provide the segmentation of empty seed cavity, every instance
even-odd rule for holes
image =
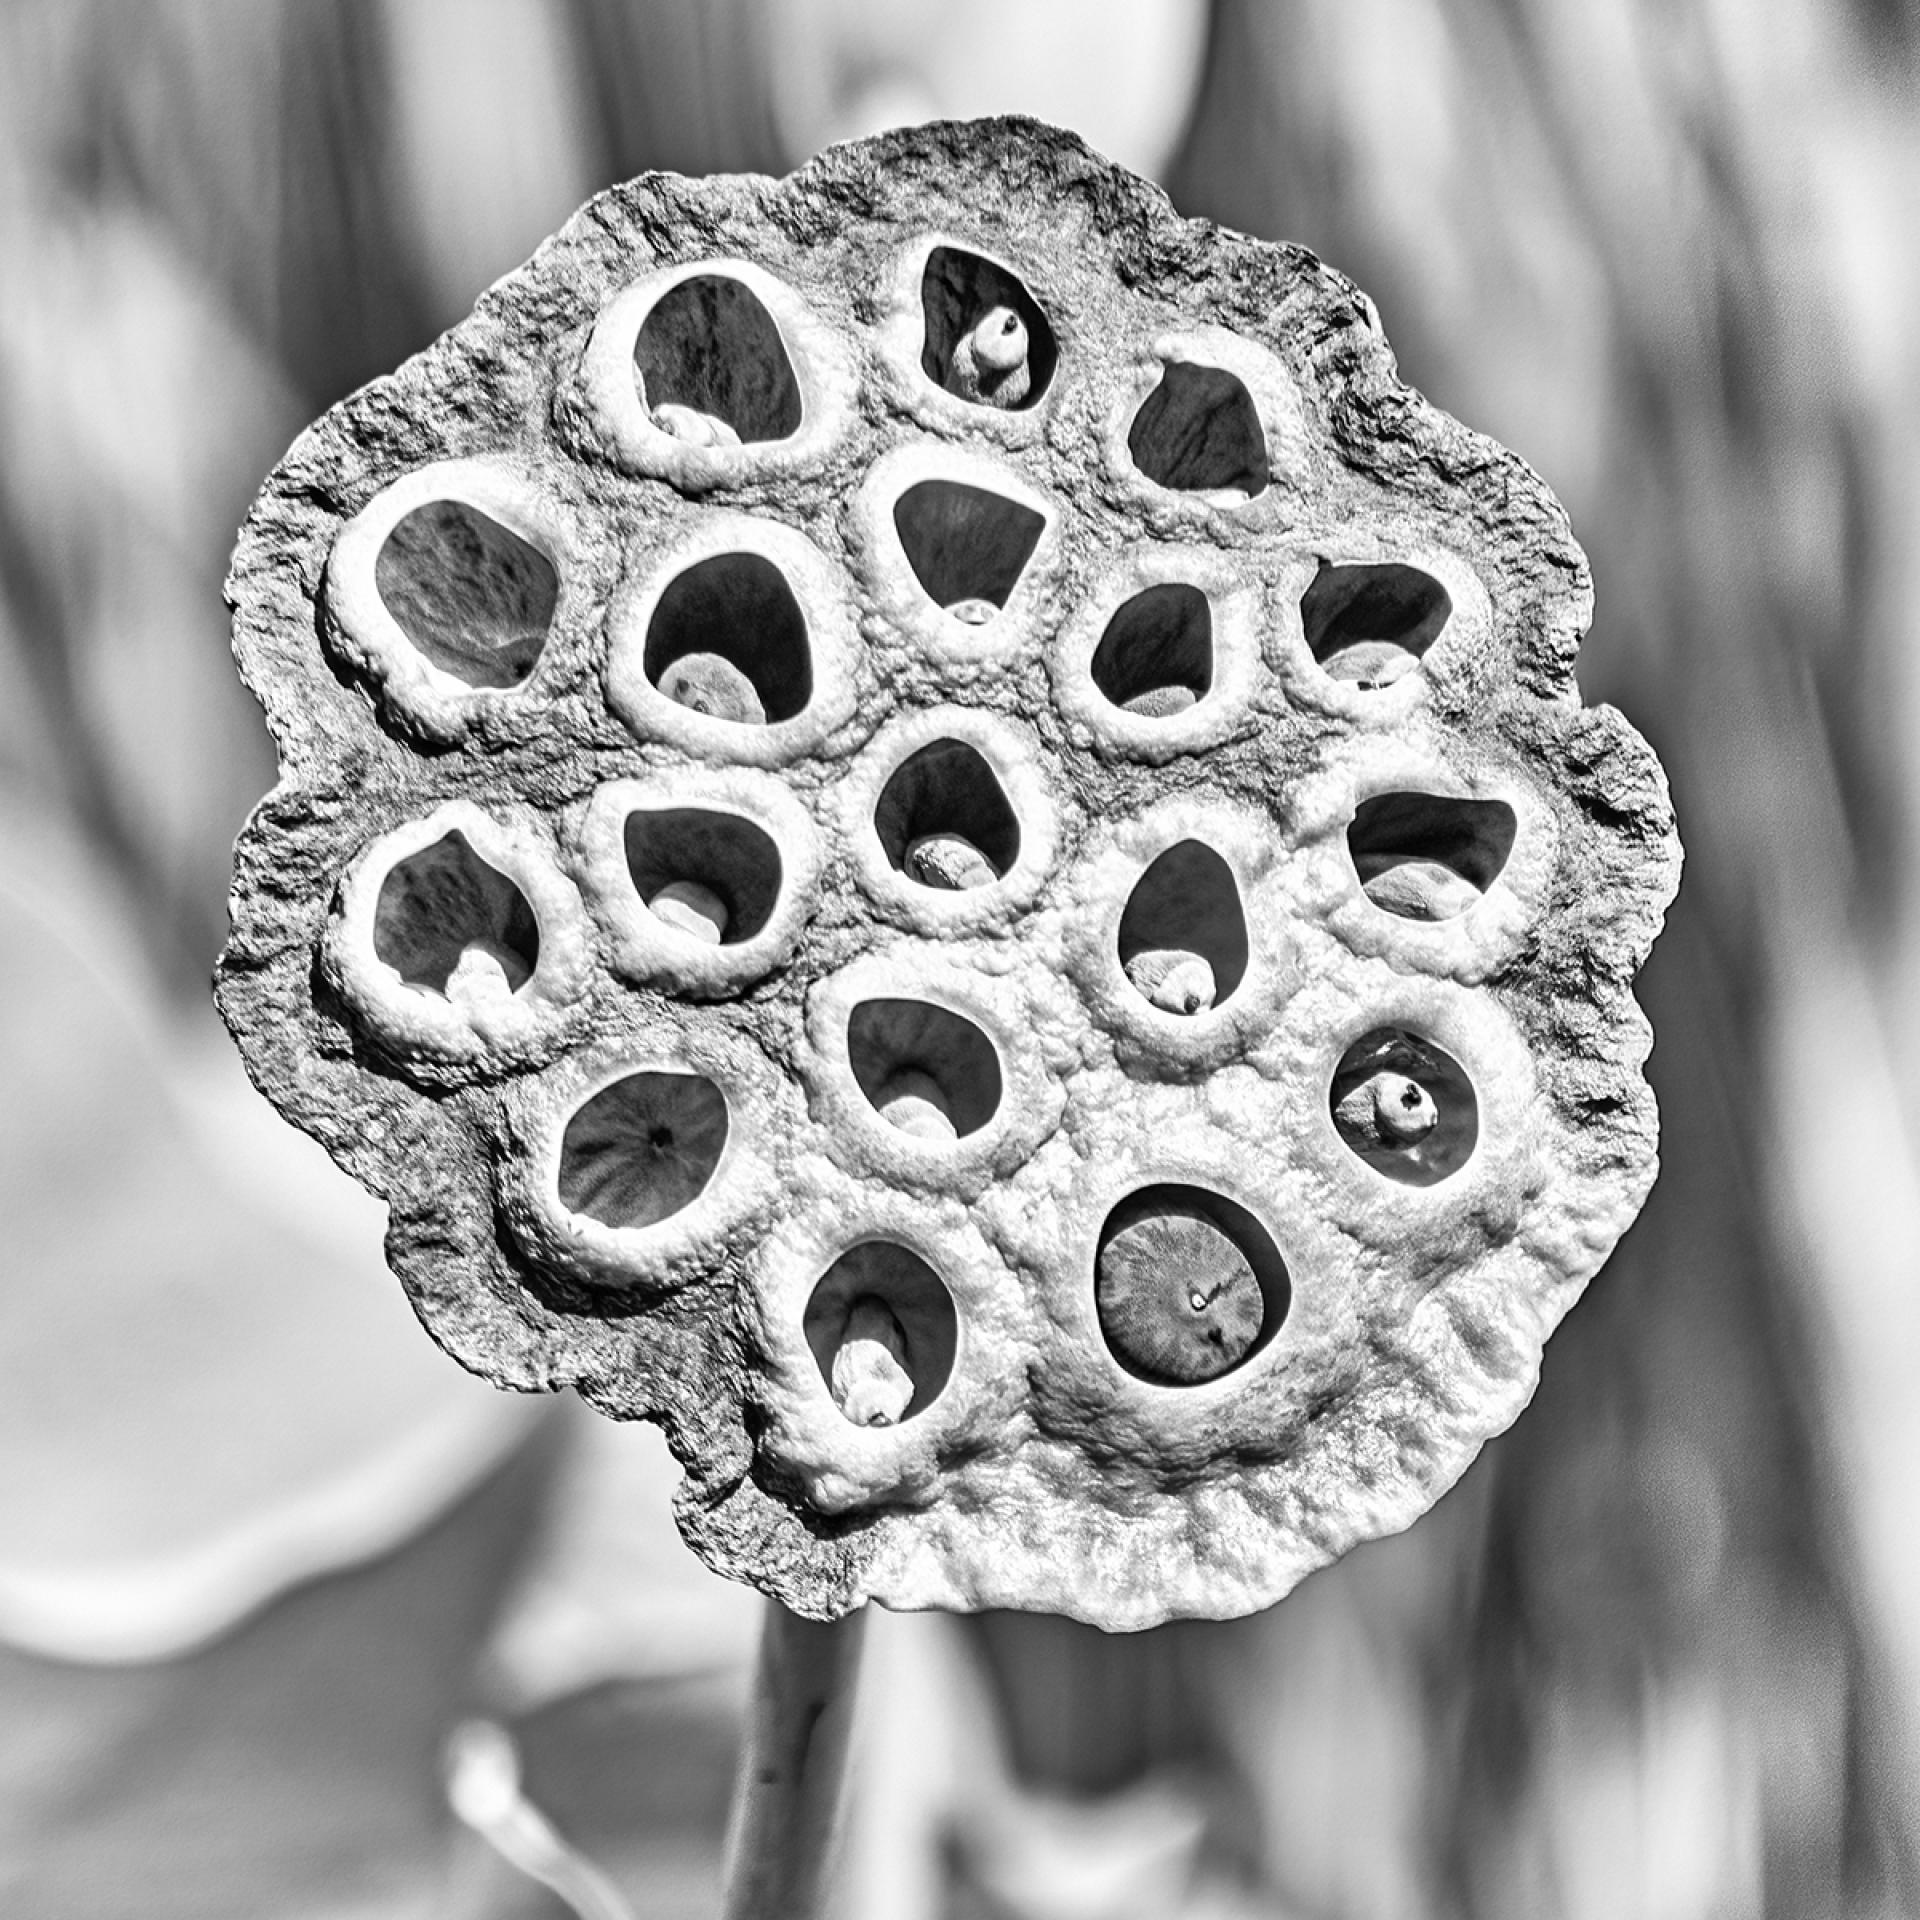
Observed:
[[[1003,1089],[1000,1060],[991,1040],[972,1020],[926,1001],[878,997],[856,1003],[847,1020],[847,1048],[850,1067],[861,1092],[880,1115],[903,1133],[936,1144],[966,1138],[989,1124],[1000,1104]]]
[[[1330,1108],[1338,1135],[1354,1153],[1378,1171],[1403,1184],[1428,1187],[1458,1171],[1472,1154],[1478,1135],[1478,1106],[1472,1085],[1459,1063],[1429,1040],[1398,1027],[1382,1027],[1365,1034],[1343,1054],[1330,1085]]]
[[[740,280],[724,274],[702,274],[678,282],[657,299],[639,330],[632,355],[642,403],[660,430],[694,447],[722,447],[787,439],[799,430],[803,413],[801,391],[778,325],[758,296]]]
[[[1233,871],[1217,852],[1197,840],[1183,840],[1159,855],[1141,876],[1123,911],[1117,935],[1121,968],[1137,992],[1160,1011],[1182,1016],[1198,1015],[1228,1000],[1245,974],[1250,951],[1245,916]]]
[[[617,1230],[643,1229],[662,1222],[695,1201],[711,1180],[727,1142],[729,1125],[726,1101],[716,1086],[700,1074],[676,1071],[646,1071],[625,1075],[589,1098],[569,1120],[562,1139],[558,1170],[558,1194],[563,1207]]]
[[[1238,377],[1220,368],[1184,361],[1168,362],[1160,381],[1139,408],[1128,433],[1127,448],[1134,465],[1143,476],[1164,488],[1216,497],[1221,504],[1238,504],[1264,493],[1271,479],[1265,433],[1250,391]]]
[[[1207,594],[1182,582],[1153,585],[1127,599],[1113,614],[1092,657],[1090,673],[1099,692],[1114,705],[1144,717],[1165,718],[1186,710],[1206,695],[1213,681],[1212,618]]]
[[[735,813],[690,807],[637,809],[628,815],[625,828],[626,862],[635,887],[655,918],[708,945],[731,945],[752,939],[768,924],[780,897],[783,872],[779,846],[761,826]]]
[[[475,507],[459,500],[437,500],[414,509],[397,522],[379,549],[375,564],[375,588],[388,614],[430,664],[474,688],[505,688],[519,685],[533,669],[551,628],[559,592],[559,577],[551,560],[539,549]]]
[[[930,743],[905,759],[884,784],[875,808],[874,827],[889,863],[918,885],[959,891],[994,884],[1014,866],[1020,851],[1020,824],[991,765],[977,749],[960,740],[941,740]]]
[[[1323,561],[1300,601],[1306,641],[1315,661],[1331,676],[1368,690],[1386,686],[1411,671],[1442,631],[1453,605],[1446,588],[1428,572],[1400,563],[1340,564]]]
[[[506,1001],[530,978],[539,960],[539,927],[529,902],[513,881],[478,856],[462,833],[454,831],[417,853],[396,863],[383,880],[372,920],[374,953],[409,985],[440,995],[468,1009]]]
[[[1398,791],[1375,796],[1359,805],[1347,833],[1349,850],[1364,892],[1376,907],[1404,918],[1431,922],[1454,918],[1475,904],[1505,866],[1514,844],[1517,817],[1505,802],[1462,799],[1414,791]]]
[[[648,624],[643,661],[645,676],[665,697],[695,712],[741,724],[779,723],[803,712],[812,695],[812,672],[806,618],[782,571],[771,560],[753,552],[728,552],[697,562],[676,576],[660,595]]]
[[[1095,1259],[1095,1305],[1103,1335],[1115,1359],[1130,1373],[1155,1385],[1195,1386],[1229,1374],[1269,1340],[1284,1319],[1290,1303],[1290,1283],[1284,1261],[1260,1222],[1241,1206],[1203,1188],[1169,1184],[1140,1189],[1115,1206],[1102,1227]]]
[[[853,1425],[891,1427],[922,1412],[939,1395],[951,1374],[958,1343],[958,1320],[951,1294],[931,1266],[905,1247],[889,1242],[869,1240],[844,1252],[816,1283],[803,1316],[803,1332],[834,1403]]]
[[[937,245],[928,256],[921,287],[925,324],[922,367],[928,378],[963,400],[1002,410],[1029,408],[1045,393],[1057,363],[1057,344],[1050,323],[1018,277],[999,264],[964,249]]]
[[[1003,610],[1040,541],[1046,522],[1039,512],[992,490],[951,480],[927,479],[905,489],[892,512],[899,541],[915,577],[931,600],[967,625],[984,625]]]

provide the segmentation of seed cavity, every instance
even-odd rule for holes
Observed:
[[[804,711],[814,688],[806,618],[784,574],[771,560],[751,551],[713,555],[683,570],[664,588],[649,620],[642,665],[647,678],[664,697],[701,714],[742,725],[778,724]]]
[[[637,892],[658,921],[705,944],[730,945],[753,938],[766,927],[780,899],[784,871],[778,846],[766,829],[738,814],[703,808],[637,808],[628,815],[624,832],[627,867]]]
[[[1045,392],[1057,363],[1058,349],[1051,325],[1021,281],[1004,267],[966,250],[942,246],[931,249],[922,278],[922,302],[925,326],[921,365],[929,378],[964,400],[1003,411],[1030,407]]]
[[[921,1256],[896,1243],[875,1240],[858,1244],[836,1259],[814,1286],[803,1316],[802,1331],[834,1403],[852,1424],[873,1427],[892,1426],[919,1415],[937,1398],[950,1377],[958,1345],[958,1320],[951,1293]]]
[[[539,959],[538,925],[529,902],[514,882],[479,856],[462,833],[455,830],[423,850],[396,863],[382,883],[374,911],[372,937],[375,956],[396,971],[405,984],[438,994],[470,1011],[503,1003],[531,978]]]
[[[1217,852],[1197,840],[1185,840],[1166,850],[1149,865],[1129,897],[1117,931],[1120,966],[1135,989],[1159,1010],[1191,1016],[1229,1000],[1245,974],[1249,955],[1247,927],[1233,871]]]
[[[1018,860],[1021,841],[1018,819],[990,763],[977,749],[960,740],[936,740],[907,757],[886,781],[875,807],[874,827],[890,865],[917,883],[932,889],[962,890],[989,885],[1004,877]]]
[[[1474,1151],[1478,1130],[1477,1101],[1470,1081],[1458,1062],[1431,1041],[1397,1026],[1372,1030],[1346,1050],[1333,1076],[1329,1097],[1334,1126],[1349,1149],[1377,1170],[1402,1184],[1429,1187],[1459,1170]]]
[[[798,431],[804,410],[798,382],[776,322],[758,297],[741,281],[724,274],[705,274],[678,282],[655,302],[636,338],[634,357],[639,395],[658,427],[691,446],[717,447],[786,439]]]
[[[710,1182],[726,1144],[729,1126],[726,1103],[718,1088],[702,1075],[678,1071],[645,1071],[624,1076],[588,1099],[572,1116],[562,1138],[557,1187],[563,1206],[611,1228],[629,1230],[654,1226],[690,1205]]]
[[[1233,1202],[1199,1188],[1166,1185],[1142,1189],[1116,1206],[1103,1226],[1095,1262],[1096,1311],[1109,1349],[1128,1372],[1159,1385],[1192,1386],[1222,1377],[1240,1365],[1278,1329],[1291,1301],[1285,1262],[1256,1218]]]
[[[996,616],[1005,606],[1040,541],[1046,523],[1040,512],[989,489],[952,480],[924,480],[906,489],[895,503],[894,520],[902,549],[918,582],[936,606],[948,610],[974,601],[991,607]]]
[[[1348,847],[1364,891],[1375,906],[1405,918],[1432,922],[1452,918],[1472,907],[1505,866],[1516,836],[1514,810],[1504,802],[1467,800],[1411,791],[1381,794],[1360,804],[1347,833]]]
[[[546,642],[558,602],[559,578],[552,561],[536,547],[474,506],[443,499],[412,510],[393,527],[376,556],[374,575],[378,598],[408,639],[432,665],[475,689],[514,687],[528,678]]]
[[[1450,595],[1437,579],[1420,569],[1399,563],[1339,564],[1323,561],[1301,600],[1302,627],[1313,658],[1331,676],[1366,690],[1381,688],[1410,673],[1443,630],[1452,610]]]
[[[1213,672],[1212,618],[1209,600],[1203,591],[1186,583],[1163,583],[1145,589],[1125,601],[1111,617],[1092,658],[1090,672],[1096,687],[1107,700],[1128,711],[1148,717],[1170,717],[1191,707],[1210,690]]]
[[[1134,465],[1148,480],[1166,488],[1201,495],[1220,505],[1240,505],[1264,492],[1271,481],[1265,434],[1250,392],[1238,377],[1220,368],[1185,362],[1171,362],[1137,413],[1129,431],[1128,450]]]
[[[999,1055],[986,1033],[970,1019],[930,1002],[905,998],[877,998],[856,1003],[847,1020],[848,1062],[863,1095],[891,1125],[922,1140],[950,1142],[977,1132],[991,1121],[1004,1095]]]

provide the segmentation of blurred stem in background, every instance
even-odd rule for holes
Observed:
[[[1273,1911],[1357,1920],[1913,1913],[1920,1810],[1920,1531],[1907,1479],[1920,1442],[1920,1190],[1914,1182],[1920,567],[1920,120],[1913,8],[1892,0],[1252,0],[1044,8],[857,0],[153,0],[22,0],[0,23],[0,799],[71,834],[119,890],[137,932],[109,957],[167,997],[170,1046],[201,1027],[233,827],[271,778],[271,752],[229,666],[217,582],[250,491],[305,420],[451,323],[598,184],[647,167],[781,169],[886,117],[1013,108],[1053,114],[1166,181],[1183,210],[1310,246],[1369,288],[1411,380],[1542,467],[1594,558],[1599,611],[1582,678],[1650,733],[1672,773],[1691,866],[1647,983],[1668,1168],[1645,1216],[1550,1349],[1539,1402],[1426,1523],[1350,1557],[1264,1619],[1110,1639],[1062,1623],[994,1617],[933,1636],[973,1686],[895,1697],[975,1701],[979,1724],[876,1733],[933,1775],[921,1912],[1001,1902],[1022,1791],[1083,1854],[1119,1845],[1099,1807]],[[236,1852],[215,1791],[167,1814],[180,1858],[201,1831],[229,1881],[111,1904],[97,1829],[14,1811],[51,1887],[91,1888],[45,1914],[297,1912],[285,1860],[315,1855],[356,1802],[311,1791],[263,1809]],[[476,1653],[511,1559],[496,1534],[456,1553],[438,1534],[385,1567],[364,1642],[403,1660],[452,1564],[491,1570],[458,1618]],[[421,1768],[463,1702],[456,1648],[436,1646],[433,1687],[369,1692],[366,1750]],[[0,1779],[30,1777],[30,1742],[111,1676],[0,1667]],[[256,1779],[272,1778],[274,1676],[239,1637],[198,1671],[210,1725],[237,1688]],[[274,1362],[285,1434],[222,1432],[222,1451],[267,1458],[356,1376],[306,1344]],[[210,1339],[124,1417],[135,1435],[223,1404],[224,1368],[266,1364]],[[126,1250],[87,1279],[102,1329],[152,1277],[130,1178],[91,1204]],[[10,1364],[34,1374],[70,1363],[32,1345],[53,1273],[17,1275],[1,1319]],[[166,1752],[152,1670],[88,1724],[126,1751]],[[513,1496],[447,1507],[449,1526],[523,1527],[528,1478]],[[128,1759],[114,1815],[152,1819],[163,1765]],[[0,1013],[10,1063],[42,1012],[25,987]],[[23,1447],[57,1486],[61,1416],[45,1414]],[[16,1186],[21,1246],[55,1233]],[[272,1257],[229,1280],[257,1309]],[[106,1068],[73,1101],[116,1097]]]

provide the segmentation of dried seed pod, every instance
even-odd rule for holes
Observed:
[[[389,1257],[440,1344],[506,1387],[578,1383],[604,1413],[662,1422],[688,1475],[679,1524],[706,1560],[815,1618],[880,1603],[1060,1610],[1114,1629],[1268,1607],[1314,1565],[1425,1510],[1533,1391],[1545,1332],[1629,1222],[1652,1176],[1655,1123],[1632,984],[1674,885],[1677,851],[1659,767],[1619,714],[1583,705],[1572,669],[1590,598],[1584,560],[1537,475],[1403,386],[1365,298],[1307,254],[1179,218],[1159,191],[1029,120],[921,127],[837,147],[789,179],[648,177],[609,190],[440,342],[303,433],[250,515],[231,577],[237,653],[286,759],[239,847],[220,1003],[261,1086],[391,1205]]]
[[[650,897],[647,904],[654,916],[705,944],[720,945],[724,940],[729,920],[728,907],[714,891],[696,882],[682,880],[668,883]]]
[[[849,1421],[860,1426],[893,1426],[903,1417],[914,1395],[914,1383],[907,1369],[908,1350],[905,1336],[895,1316],[884,1303],[869,1294],[853,1302],[832,1367],[831,1389],[835,1402]]]
[[[1101,1324],[1110,1347],[1128,1370],[1150,1380],[1188,1385],[1217,1379],[1243,1361],[1262,1331],[1265,1300],[1247,1256],[1217,1224],[1198,1212],[1154,1209],[1134,1212],[1108,1231],[1097,1260],[1097,1302]]]
[[[659,690],[666,698],[697,713],[741,724],[762,725],[767,721],[764,705],[748,677],[729,661],[712,653],[694,652],[673,661],[660,675]]]
[[[963,836],[952,832],[918,836],[907,845],[903,866],[910,877],[926,886],[952,890],[961,890],[991,885],[1000,877],[980,849]]]
[[[946,382],[948,390],[966,399],[1001,408],[1013,408],[1026,398],[1031,384],[1029,331],[1018,313],[1010,306],[998,303],[982,313],[964,333],[954,348]]]

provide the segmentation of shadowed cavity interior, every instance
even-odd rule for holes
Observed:
[[[888,861],[902,870],[910,843],[929,835],[956,835],[975,846],[1001,878],[1018,860],[1021,839],[1018,819],[990,764],[978,750],[962,741],[946,740],[931,743],[907,757],[886,781],[875,808],[875,828]]]
[[[1437,579],[1420,569],[1399,563],[1339,564],[1323,561],[1301,600],[1301,611],[1306,640],[1314,659],[1333,676],[1374,684],[1390,680],[1424,655],[1444,627],[1453,607],[1449,594]]]
[[[835,1370],[850,1336],[859,1339],[873,1320],[889,1317],[897,1334],[897,1360],[911,1389],[899,1418],[910,1418],[924,1410],[938,1396],[951,1375],[958,1344],[958,1320],[952,1296],[942,1279],[923,1258],[895,1242],[865,1241],[841,1254],[815,1284],[803,1316],[802,1330],[830,1392],[836,1389]]]
[[[662,1222],[694,1201],[710,1181],[726,1144],[729,1123],[725,1100],[713,1083],[697,1074],[672,1070],[630,1073],[595,1094],[576,1111],[564,1132],[558,1170],[558,1196],[565,1207],[614,1229],[639,1229]]]
[[[865,1098],[890,1119],[889,1102],[903,1091],[913,1098],[931,1101],[951,1121],[954,1134],[963,1138],[989,1124],[1003,1096],[999,1058],[989,1037],[971,1020],[929,1002],[900,998],[878,998],[857,1003],[849,1017],[847,1037],[849,1064]]]
[[[533,974],[539,955],[538,925],[528,901],[513,881],[478,856],[463,834],[455,830],[421,851],[395,863],[383,881],[374,912],[373,943],[376,956],[397,971],[405,983],[446,994],[451,977],[471,952],[470,966],[480,963],[497,966],[508,987],[517,990]]]
[[[1264,492],[1271,480],[1264,431],[1245,383],[1223,369],[1186,362],[1171,362],[1138,411],[1129,432],[1128,450],[1135,467],[1150,481],[1176,491],[1234,493],[1250,498]]]
[[[1369,897],[1386,910],[1411,919],[1445,919],[1464,910],[1493,883],[1506,864],[1514,842],[1517,819],[1505,802],[1472,800],[1413,791],[1396,791],[1372,797],[1359,805],[1347,832],[1348,846],[1358,876]]]
[[[1134,966],[1144,954],[1189,953],[1206,962],[1213,974],[1213,1006],[1228,1000],[1245,975],[1249,954],[1247,926],[1234,873],[1222,856],[1199,840],[1184,840],[1167,849],[1146,868],[1128,900],[1118,928],[1118,951],[1123,970]]]
[[[765,927],[778,903],[784,871],[777,843],[760,825],[739,815],[709,808],[647,808],[634,810],[627,818],[624,837],[628,869],[642,900],[650,902],[666,887],[689,881],[716,894],[727,914],[720,944],[732,944],[753,938]]]
[[[1012,310],[1024,324],[1027,335],[1028,386],[1014,406],[1017,411],[1032,407],[1047,389],[1058,362],[1057,340],[1044,312],[1019,279],[1000,265],[965,249],[941,246],[931,250],[922,278],[922,300],[925,328],[921,368],[936,385],[946,385],[956,346],[982,317],[998,307]]]
[[[1115,1205],[1103,1225],[1095,1258],[1095,1307],[1108,1347],[1122,1367],[1139,1378],[1167,1386],[1195,1386],[1230,1373],[1271,1340],[1290,1308],[1290,1281],[1285,1263],[1264,1226],[1245,1207],[1203,1188],[1173,1183],[1143,1187]]]
[[[790,719],[803,711],[812,695],[812,669],[806,619],[786,577],[773,562],[754,552],[729,552],[705,559],[679,573],[662,591],[648,625],[643,664],[647,679],[657,687],[673,663],[693,654],[716,654],[747,677],[771,724]]]
[[[643,401],[651,408],[672,404],[724,422],[743,443],[777,441],[790,437],[801,425],[803,407],[798,382],[778,326],[760,299],[742,282],[728,275],[710,274],[683,280],[663,294],[648,314],[636,340],[634,356]]]
[[[894,506],[894,520],[902,548],[918,581],[937,606],[949,609],[970,602],[1003,608],[1040,540],[1045,523],[1041,513],[990,490],[950,480],[925,480],[905,490]]]
[[[1381,1027],[1364,1034],[1343,1053],[1330,1085],[1329,1106],[1337,1132],[1351,1150],[1385,1176],[1408,1186],[1431,1186],[1460,1170],[1472,1153],[1478,1136],[1477,1101],[1471,1081],[1459,1062],[1430,1040],[1402,1027]]]
[[[1213,655],[1211,610],[1205,593],[1189,584],[1167,583],[1146,588],[1125,601],[1112,616],[1091,660],[1091,675],[1102,696],[1116,705],[1167,689],[1184,689],[1197,700],[1206,694],[1212,682]]]
[[[412,644],[434,666],[474,688],[507,688],[521,683],[531,671],[548,637],[558,598],[558,576],[552,561],[539,549],[481,511],[460,501],[439,500],[415,509],[393,526],[375,561],[375,587],[383,606]]]

